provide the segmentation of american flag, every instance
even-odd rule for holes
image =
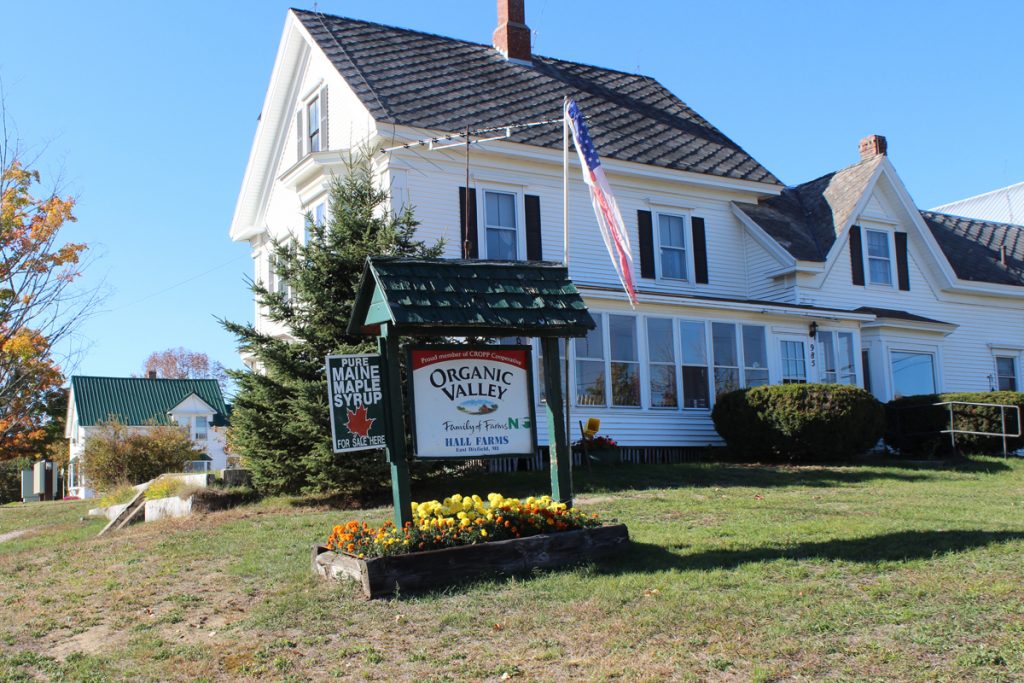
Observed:
[[[633,306],[636,306],[638,302],[632,277],[632,259],[630,242],[620,213],[609,185],[583,116],[574,99],[567,99],[565,106],[565,118],[572,132],[573,138],[583,169],[583,178],[588,187],[601,233],[615,268]]]

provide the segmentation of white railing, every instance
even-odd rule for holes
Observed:
[[[934,406],[946,406],[949,411],[949,428],[940,431],[941,434],[950,434],[951,445],[955,451],[955,434],[1001,437],[1004,457],[1008,455],[1007,438],[1020,438],[1021,432],[1020,407],[1015,405],[955,401],[937,402]],[[993,432],[974,431],[956,428],[954,406],[974,406],[1000,409],[1000,432]],[[1006,428],[1006,409],[1012,409],[1015,415],[1016,433],[1007,433]]]

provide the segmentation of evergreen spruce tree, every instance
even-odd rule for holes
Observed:
[[[238,338],[240,351],[251,353],[257,370],[231,372],[237,386],[229,439],[231,450],[244,457],[253,474],[254,485],[265,493],[343,492],[361,497],[387,485],[388,470],[381,452],[333,454],[331,444],[325,357],[330,354],[376,352],[376,341],[345,334],[367,256],[440,257],[443,243],[428,246],[414,238],[418,223],[408,208],[398,215],[390,209],[388,193],[379,187],[371,170],[368,153],[350,165],[345,176],[331,181],[326,225],[318,225],[307,216],[307,244],[284,241],[273,242],[274,272],[288,286],[270,292],[265,283],[253,282],[251,288],[268,319],[286,326],[293,339],[286,341],[256,330],[253,326],[223,321],[224,327]]]

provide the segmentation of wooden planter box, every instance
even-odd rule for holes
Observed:
[[[527,572],[535,568],[548,569],[597,559],[624,551],[629,545],[628,528],[621,524],[434,550],[386,557],[361,559],[348,554],[332,552],[321,546],[313,546],[312,570],[320,576],[331,579],[346,577],[359,581],[367,598],[375,598],[392,594],[398,591],[407,592],[454,584],[464,580],[498,574],[511,574]]]

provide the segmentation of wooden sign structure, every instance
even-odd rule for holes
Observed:
[[[596,325],[563,264],[542,262],[508,262],[465,260],[379,258],[367,258],[348,329],[350,335],[377,336],[387,435],[387,455],[391,470],[395,525],[401,526],[411,520],[411,493],[400,359],[400,336],[428,341],[455,338],[482,339],[512,336],[541,339],[553,499],[572,504],[571,462],[565,416],[558,340],[586,336]],[[533,405],[532,385],[529,392],[529,406]],[[481,456],[467,453],[463,457],[475,458]]]

